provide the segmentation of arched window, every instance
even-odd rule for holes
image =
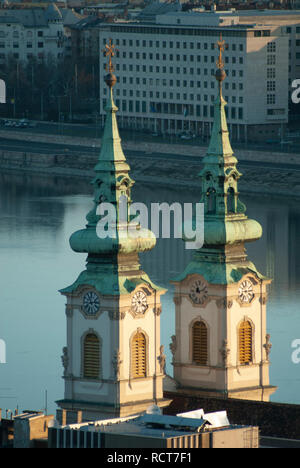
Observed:
[[[127,222],[128,220],[128,200],[127,196],[122,193],[119,198],[119,221],[122,222]]]
[[[239,362],[242,364],[248,364],[252,362],[252,326],[250,322],[248,321],[244,321],[240,324],[239,331]]]
[[[207,365],[208,357],[208,334],[207,327],[204,322],[198,321],[193,324],[192,330],[192,359],[194,363],[204,366]]]
[[[84,340],[83,351],[83,374],[85,378],[90,378],[95,379],[99,378],[100,374],[100,358],[101,360],[100,351],[101,353],[100,347],[100,343],[98,338],[94,333],[90,333],[86,335]]]
[[[235,213],[235,193],[233,188],[231,187],[230,187],[227,194],[227,213]]]
[[[139,378],[146,377],[146,339],[145,335],[141,332],[137,332],[134,336],[132,340],[131,347],[131,372],[132,378]]]
[[[216,192],[214,188],[209,188],[207,191],[206,196],[207,194],[207,213],[210,214],[215,214],[216,212]]]

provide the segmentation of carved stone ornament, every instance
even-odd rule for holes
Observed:
[[[157,306],[154,310],[154,312],[156,316],[160,316],[162,312],[162,308],[161,304]]]
[[[160,347],[160,354],[157,359],[158,359],[160,366],[160,372],[165,375],[166,373],[166,355],[164,353],[164,347],[162,344]]]
[[[66,307],[65,312],[67,317],[71,318],[73,315],[73,306],[70,304],[66,304]]]
[[[225,297],[224,297],[216,300],[216,304],[218,308],[231,308],[233,304],[233,302],[232,300]]]
[[[110,320],[123,320],[125,318],[126,312],[120,311],[121,310],[117,310],[115,311],[109,311],[109,316]]]
[[[265,348],[266,356],[267,361],[269,361],[270,351],[271,353],[272,344],[270,342],[270,334],[267,334],[266,337],[266,341],[264,345],[262,346]]]
[[[169,346],[171,352],[173,357],[173,363],[174,361],[175,354],[177,347],[177,340],[176,335],[172,335],[171,339],[172,341]]]
[[[262,305],[265,305],[267,301],[267,297],[265,296],[261,296],[259,299],[259,300]]]
[[[175,296],[174,296],[173,300],[175,304],[176,305],[180,305],[182,301],[182,296],[177,295]]]
[[[112,361],[112,365],[113,365],[115,379],[118,380],[120,379],[120,371],[121,365],[123,362],[121,359],[121,355],[120,351],[115,351]]]
[[[69,348],[65,347],[63,349],[63,355],[61,357],[62,363],[64,370],[64,377],[68,376],[67,375],[68,368],[69,362],[68,349]]]
[[[228,362],[230,351],[229,346],[228,348],[228,343],[227,339],[224,339],[222,345],[222,346],[219,351],[220,351],[223,361],[224,366],[226,367],[228,366]]]

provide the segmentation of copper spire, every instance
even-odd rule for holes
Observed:
[[[114,86],[117,80],[114,74],[113,75],[114,69],[114,67],[112,61],[112,57],[114,57],[117,50],[114,44],[112,44],[112,39],[109,39],[109,44],[106,44],[104,49],[102,51],[108,59],[108,63],[106,65],[106,70],[108,73],[105,77],[105,81],[107,85],[111,88]]]

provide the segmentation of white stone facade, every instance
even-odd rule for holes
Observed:
[[[269,361],[267,348],[268,342],[266,327],[266,304],[267,298],[266,285],[270,282],[265,280],[259,280],[255,275],[247,274],[239,282],[228,285],[209,284],[200,275],[191,275],[181,282],[176,284],[175,298],[176,310],[176,348],[173,359],[174,371],[174,377],[180,388],[198,391],[213,395],[224,394],[235,398],[258,399],[268,400],[270,395],[276,389],[269,384]],[[199,365],[193,362],[192,345],[192,326],[197,321],[202,321],[207,327],[208,356],[206,365]],[[252,355],[250,363],[244,364],[239,363],[239,326],[245,320],[250,322],[252,327]],[[190,291],[193,283],[198,280],[207,285],[207,300],[202,304],[195,304],[190,297]],[[239,299],[239,287],[245,280],[250,281],[253,286],[254,296],[250,303],[243,304]]]
[[[64,401],[60,403],[61,407],[69,409],[69,402],[73,402],[71,407],[81,409],[84,419],[111,416],[119,411],[123,414],[132,414],[144,410],[153,402],[159,402],[163,400],[162,385],[165,370],[160,367],[160,316],[161,312],[160,295],[150,288],[142,287],[142,291],[147,291],[147,309],[145,313],[135,315],[132,309],[132,298],[141,287],[136,288],[129,296],[114,297],[101,296],[95,289],[87,285],[68,297],[66,313],[67,317],[67,347],[64,373],[65,385]],[[96,379],[85,378],[83,369],[84,349],[83,345],[85,336],[90,333],[97,335],[100,345],[100,376]],[[131,339],[139,330],[146,338],[146,376],[142,378],[132,378],[132,365],[131,360],[132,346]],[[91,291],[98,295],[101,306],[98,313],[90,316],[84,312],[83,299],[86,293]]]

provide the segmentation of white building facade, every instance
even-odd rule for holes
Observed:
[[[134,128],[148,129],[160,133],[176,134],[188,131],[205,137],[209,137],[214,116],[215,79],[214,74],[216,60],[218,55],[216,44],[221,34],[226,43],[225,69],[227,76],[224,92],[224,97],[228,103],[229,112],[227,116],[232,138],[245,141],[253,139],[265,140],[278,135],[282,128],[288,121],[289,40],[286,31],[270,25],[240,25],[238,16],[230,12],[221,14],[196,12],[190,13],[179,12],[157,16],[155,25],[132,22],[110,24],[100,28],[100,49],[111,37],[117,48],[116,70],[120,72],[120,78],[116,86],[115,94],[120,116],[120,126]],[[100,113],[103,117],[107,91],[102,87],[100,94]],[[104,61],[100,66],[100,84],[105,73]]]
[[[11,10],[5,9],[0,11],[0,67],[10,55],[16,60],[26,62],[34,58],[39,60],[43,60],[47,58],[49,54],[56,60],[64,57],[64,50],[65,34],[62,14],[56,6],[52,4],[45,10],[41,8],[37,9]]]

